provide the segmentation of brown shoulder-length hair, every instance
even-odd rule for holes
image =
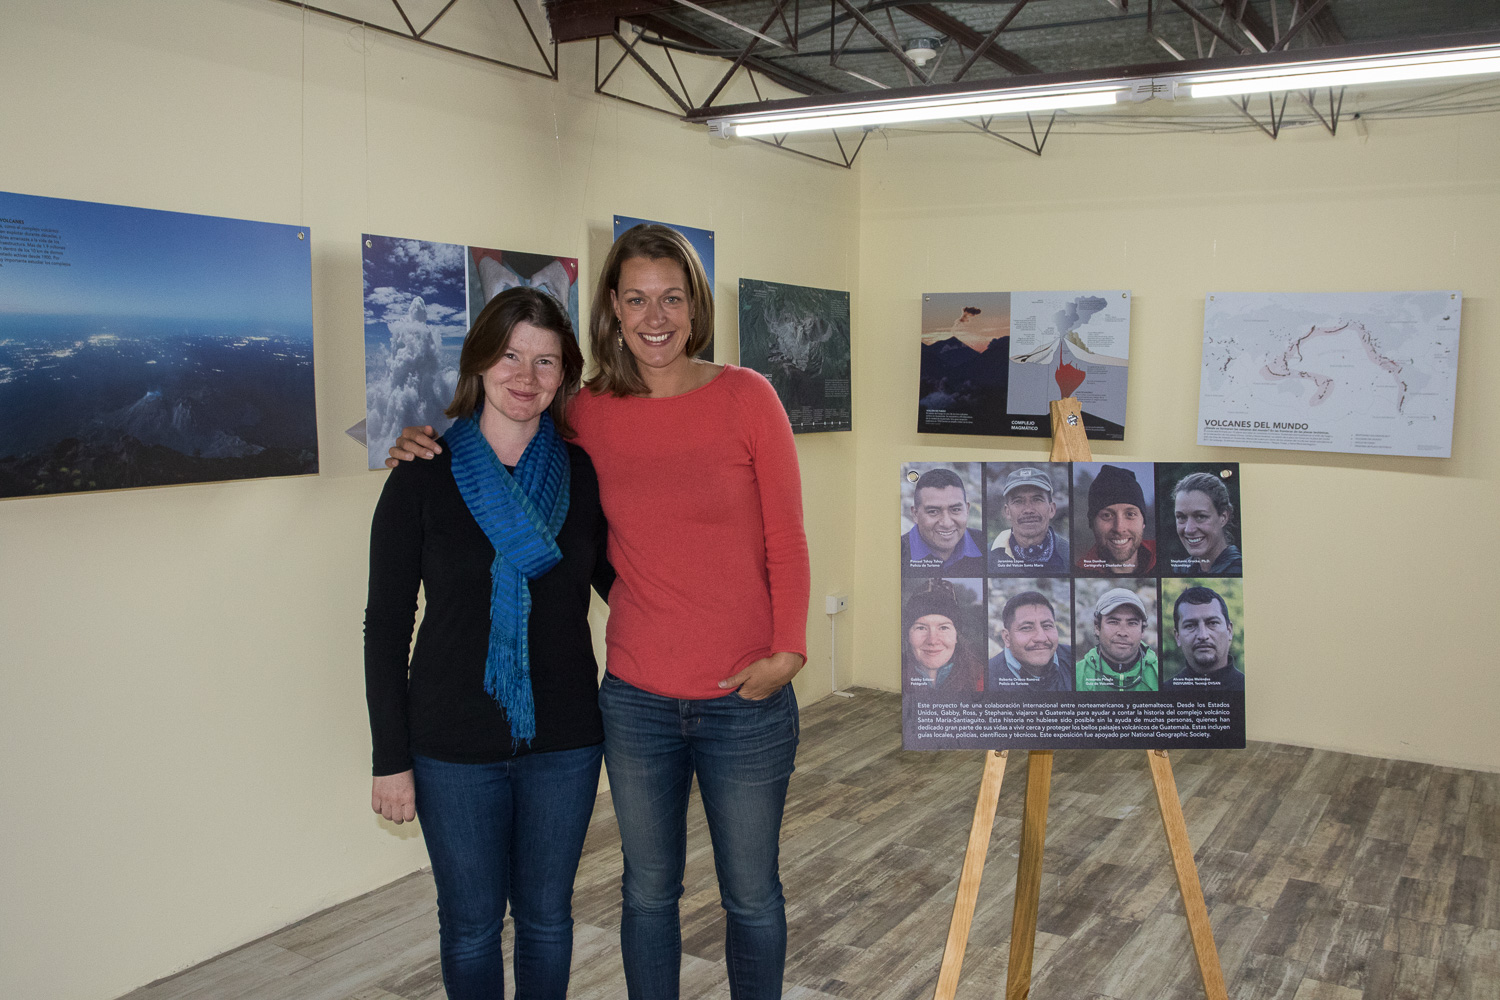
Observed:
[[[616,396],[647,395],[649,390],[640,374],[633,354],[621,344],[611,293],[617,293],[623,262],[630,259],[671,260],[683,268],[689,286],[687,290],[691,312],[691,329],[685,353],[694,357],[712,341],[714,333],[713,293],[701,260],[689,241],[677,231],[663,225],[644,223],[630,228],[616,240],[606,258],[594,291],[591,316],[590,343],[595,372],[586,384],[591,390]]]
[[[515,327],[523,322],[554,332],[560,341],[563,377],[549,409],[555,426],[565,438],[574,434],[566,418],[566,406],[579,389],[583,367],[583,359],[570,318],[561,304],[549,294],[530,287],[516,287],[500,293],[487,303],[465,337],[460,356],[458,381],[452,402],[445,412],[449,418],[460,419],[472,415],[484,400],[483,375],[500,360],[507,348]]]

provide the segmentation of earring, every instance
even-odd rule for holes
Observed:
[[[620,323],[617,319],[616,330],[617,328],[617,350],[623,352],[625,348],[623,337],[623,331]]]

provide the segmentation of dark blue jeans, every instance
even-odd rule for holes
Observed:
[[[441,967],[449,1000],[501,1000],[505,995],[501,931],[509,900],[515,933],[514,966],[516,1000],[562,1000],[567,993],[572,950],[571,896],[584,841],[598,788],[602,746],[531,754],[495,764],[456,764],[414,757],[416,805],[437,886]]]
[[[787,939],[784,898],[778,868],[780,826],[799,736],[798,707],[790,684],[763,701],[750,701],[734,693],[708,701],[658,697],[607,674],[599,694],[606,735],[606,765],[624,853],[621,945],[630,1000],[674,1000],[679,996],[681,941],[679,909],[686,854],[686,815],[691,782],[696,773],[710,833],[722,904],[727,916],[726,955],[731,999],[768,1000],[781,997]]]

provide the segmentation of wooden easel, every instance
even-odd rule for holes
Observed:
[[[1029,997],[1053,756],[1053,751],[1031,751],[1028,756],[1028,774],[1007,971],[1006,1000],[1025,1000]],[[1146,751],[1168,846],[1172,859],[1207,1000],[1228,1000],[1223,976],[1170,762],[1166,750]],[[1008,751],[989,751],[984,768],[934,1000],[954,1000],[999,798]],[[1051,403],[1052,447],[1050,461],[1090,461],[1092,457],[1077,400],[1070,397]]]

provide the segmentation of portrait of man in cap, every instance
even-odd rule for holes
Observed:
[[[1147,500],[1136,471],[1124,465],[1104,464],[1093,473],[1087,489],[1087,523],[1094,536],[1094,544],[1078,558],[1077,569],[1095,575],[1150,576],[1156,564],[1156,542],[1146,536],[1154,533]],[[1146,483],[1154,487],[1150,466],[1145,466],[1143,474]],[[1076,463],[1074,473],[1090,467],[1084,463]]]
[[[1076,663],[1076,685],[1079,692],[1114,693],[1136,691],[1157,691],[1159,687],[1159,668],[1157,654],[1145,640],[1150,617],[1145,603],[1135,590],[1123,587],[1112,587],[1099,596],[1091,612],[1097,644]]]
[[[1046,467],[1022,465],[1017,467],[998,466],[996,479],[991,480],[989,495],[992,512],[998,505],[1001,525],[990,547],[988,561],[990,574],[998,575],[1062,575],[1069,571],[1071,564],[1067,538],[1054,524],[1058,511],[1057,495],[1058,489]]]
[[[927,466],[923,472],[923,465],[907,465],[904,472],[908,477],[915,476],[908,513],[912,526],[901,538],[901,562],[903,575],[976,578],[985,576],[985,563],[982,534],[969,527],[971,508],[964,479],[950,466]],[[977,489],[979,483],[977,470],[973,476]]]

